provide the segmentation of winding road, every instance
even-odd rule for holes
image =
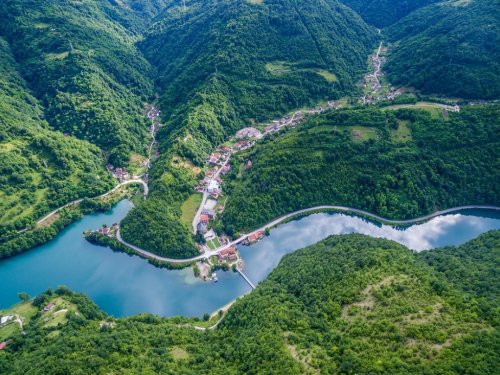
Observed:
[[[200,255],[192,258],[184,259],[174,259],[161,257],[157,255],[137,247],[124,241],[121,237],[118,229],[117,234],[117,238],[119,242],[135,250],[144,256],[149,258],[153,258],[162,261],[174,263],[180,263],[194,261],[213,256],[218,254],[219,252],[237,244],[251,235],[264,230],[267,228],[271,228],[288,219],[296,215],[305,214],[312,211],[321,210],[337,210],[356,213],[367,216],[376,220],[392,224],[407,224],[416,223],[446,214],[462,210],[473,209],[483,209],[500,211],[500,207],[492,206],[485,206],[473,205],[456,207],[440,211],[418,218],[406,220],[390,220],[363,210],[344,206],[322,205],[311,207],[306,209],[298,210],[278,218],[263,226],[225,245],[214,250],[207,251]]]
[[[133,179],[135,180],[129,180],[119,184],[116,186],[111,190],[106,193],[96,197],[91,198],[93,199],[103,197],[108,195],[112,193],[118,189],[122,186],[132,183],[141,183],[144,187],[144,195],[146,196],[148,193],[148,187],[147,183],[142,180],[138,179]],[[40,224],[56,213],[65,208],[79,202],[83,201],[84,198],[81,198],[70,202],[59,208],[51,212],[38,221],[37,220],[37,224]],[[17,232],[19,234],[26,231],[28,229],[26,228]]]

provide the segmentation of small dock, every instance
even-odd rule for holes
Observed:
[[[236,269],[239,274],[244,278],[251,287],[253,289],[255,289],[255,287],[242,271],[241,269],[237,267]]]

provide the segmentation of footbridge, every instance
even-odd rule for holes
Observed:
[[[242,271],[241,269],[237,267],[236,270],[247,282],[251,287],[253,289],[255,289],[255,287],[252,283],[246,276]]]

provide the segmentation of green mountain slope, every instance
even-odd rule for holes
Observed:
[[[70,137],[66,137],[61,133],[50,130],[49,125],[43,118],[42,108],[26,88],[26,84],[19,74],[17,65],[7,43],[0,37],[0,236],[12,230],[24,228],[46,213],[72,200],[85,196],[93,196],[104,193],[116,184],[104,167],[104,160],[99,148],[87,142]]]
[[[496,99],[500,97],[500,29],[500,2],[489,0],[473,0],[469,1],[450,1],[429,6],[414,12],[388,29],[387,34],[397,46],[389,57],[386,67],[390,82],[414,87],[428,94],[437,93],[453,97],[477,99]]]
[[[342,0],[341,2],[354,10],[369,24],[381,28],[389,27],[407,15],[420,8],[430,4],[436,3],[440,0],[355,0]]]
[[[241,179],[232,171],[232,181],[226,191],[231,195],[221,221],[229,234],[244,229],[248,230],[264,224],[282,215],[300,209],[323,204],[342,205],[363,209],[387,218],[400,219],[420,217],[440,209],[470,204],[483,204],[500,205],[500,196],[496,187],[500,180],[499,168],[500,152],[500,119],[497,106],[476,109],[468,108],[458,113],[449,113],[449,120],[434,118],[425,110],[401,109],[395,112],[378,110],[336,111],[314,118],[286,136],[270,140],[237,157],[252,160],[252,167],[242,172]]]
[[[1,4],[0,9],[3,18],[0,28],[0,33],[10,44],[22,73],[30,88],[43,105],[46,118],[55,129],[92,142],[110,153],[112,162],[118,165],[126,165],[131,151],[145,153],[147,124],[142,115],[142,101],[147,101],[152,95],[152,69],[134,45],[139,36],[138,32],[144,29],[146,22],[131,11],[113,1],[96,1],[72,2],[60,0],[9,0]]]
[[[173,157],[182,157],[200,167],[213,148],[247,124],[281,115],[292,109],[321,100],[337,98],[350,92],[366,64],[366,56],[374,45],[376,35],[351,9],[331,1],[284,1],[269,0],[262,2],[204,0],[200,2],[186,2],[186,10],[180,3],[170,4],[159,19],[148,31],[141,47],[145,55],[158,70],[160,93],[159,105],[164,125],[157,134],[162,156],[155,164],[150,174],[151,192],[147,202],[133,210],[122,223],[122,236],[129,242],[158,254],[178,257],[194,255],[198,253],[191,240],[182,246],[176,238],[190,238],[189,231],[180,221],[181,206],[191,193],[197,176],[185,168],[173,165]]]
[[[49,326],[43,319],[48,315],[31,310],[28,302],[16,307],[32,318],[25,320],[25,338],[20,333],[10,336],[10,344],[0,355],[0,371],[12,374],[48,374],[65,373],[86,374],[119,372],[159,374],[334,374],[368,373],[415,374],[495,374],[500,364],[500,347],[498,297],[498,277],[490,277],[488,271],[499,268],[500,232],[492,231],[458,248],[436,249],[419,255],[394,242],[356,234],[330,237],[318,243],[285,256],[275,270],[251,293],[235,303],[216,329],[204,332],[183,326],[197,324],[196,319],[155,317],[149,313],[120,319],[108,318],[114,327],[100,327],[106,316],[86,297],[59,287],[55,294],[49,291],[33,301],[38,306],[56,300],[56,306],[64,304],[69,311],[59,326]],[[459,268],[470,268],[471,273],[477,272],[466,289],[445,269],[450,260]],[[478,290],[490,289],[490,302],[486,304]],[[469,248],[477,249],[471,255]]]

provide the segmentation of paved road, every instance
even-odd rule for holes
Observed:
[[[229,153],[225,160],[218,170],[217,171],[212,177],[210,181],[208,182],[207,186],[204,190],[203,194],[203,198],[198,210],[192,222],[193,232],[195,235],[197,232],[197,225],[199,222],[201,213],[204,207],[209,195],[207,191],[207,187],[209,186],[211,181],[215,179],[220,173],[223,167],[227,164],[230,159],[231,153]]]
[[[144,195],[146,196],[148,193],[148,186],[144,181],[139,179],[134,179],[136,180],[129,180],[119,184],[114,188],[108,192],[99,196],[93,198],[93,199],[106,196],[110,194],[115,191],[122,186],[132,183],[141,183],[144,187]],[[72,201],[48,214],[38,221],[37,220],[37,224],[40,224],[56,213],[65,208],[76,203],[82,202],[81,201],[85,198],[81,198],[76,200]],[[27,230],[27,228],[24,229],[19,231],[18,230],[18,234],[23,232]]]
[[[271,228],[285,220],[293,216],[317,210],[332,209],[352,212],[365,215],[381,221],[393,224],[408,224],[415,223],[426,220],[449,213],[461,210],[474,209],[500,210],[500,207],[490,206],[480,206],[474,205],[457,207],[435,212],[435,213],[418,218],[406,220],[390,220],[374,214],[359,209],[342,206],[323,205],[295,211],[274,220],[256,230],[242,236],[236,240],[231,242],[226,245],[214,250],[206,251],[205,253],[195,257],[186,259],[174,259],[161,257],[145,250],[139,248],[126,242],[122,239],[118,229],[117,234],[117,239],[125,245],[130,247],[145,256],[163,261],[175,263],[193,261],[211,257],[218,254],[219,252],[237,244],[249,236],[258,232],[263,231],[267,228]]]

